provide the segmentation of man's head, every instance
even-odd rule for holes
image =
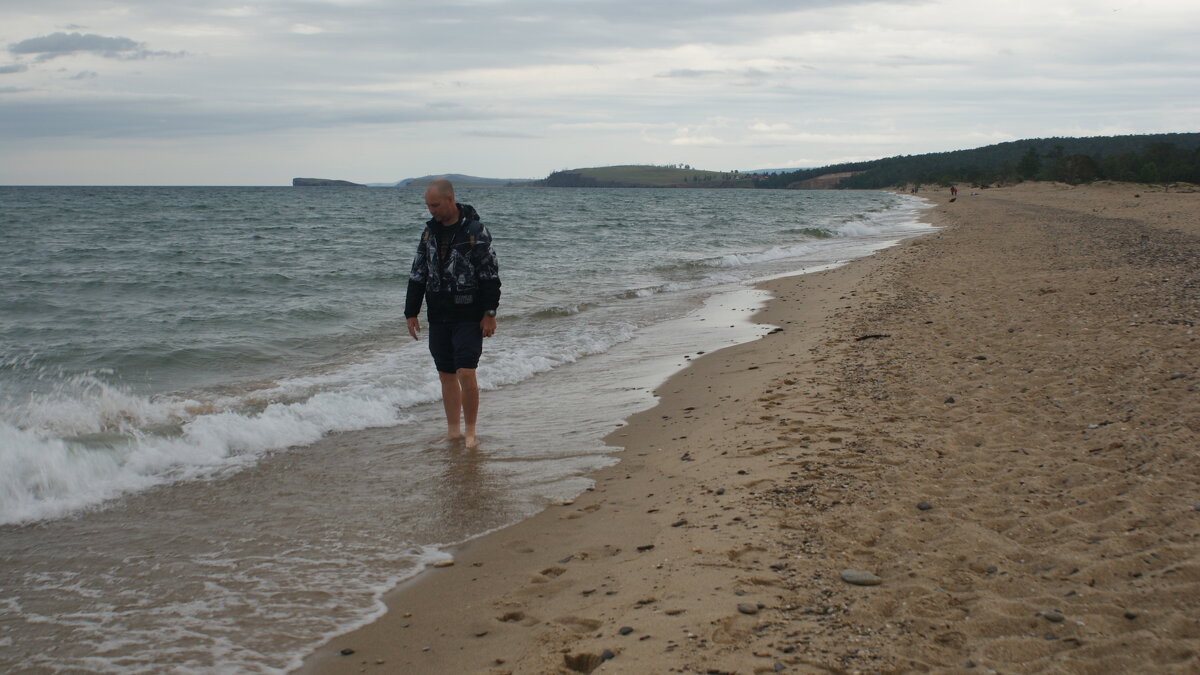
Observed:
[[[453,225],[459,220],[459,212],[456,204],[454,190],[450,181],[443,179],[437,179],[430,182],[424,194],[424,200],[430,214],[439,222],[444,225]]]

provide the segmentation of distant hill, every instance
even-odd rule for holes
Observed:
[[[364,185],[343,180],[312,178],[292,178],[292,185],[298,187],[318,187],[341,186],[364,187]]]
[[[947,184],[957,182],[976,184],[1011,183],[1023,180],[1051,180],[1070,183],[1088,182],[1102,179],[1133,182],[1183,182],[1200,183],[1200,133],[1157,134],[1075,138],[1058,137],[1021,140],[966,150],[895,157],[780,173],[758,181],[758,187],[803,189],[808,187],[881,188],[917,184]]]
[[[699,188],[737,187],[753,187],[753,176],[736,171],[722,172],[695,169],[688,167],[645,165],[618,165],[612,166],[571,169],[554,172],[545,179],[531,184],[536,186],[553,187],[676,187]]]
[[[436,175],[428,175],[416,178],[408,178],[392,183],[373,183],[368,185],[372,187],[426,187],[432,180],[445,179],[450,181],[456,186],[501,187],[526,184],[531,182],[535,179],[503,178],[490,178],[459,174],[440,174]]]

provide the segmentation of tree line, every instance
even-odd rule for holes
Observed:
[[[1200,132],[1099,137],[1030,139],[1004,143],[968,150],[918,155],[906,155],[862,162],[846,163],[756,178],[755,185],[762,188],[786,188],[797,182],[830,173],[851,172],[855,174],[839,182],[838,188],[876,189],[916,184],[1009,184],[1027,180],[1048,180],[1075,184],[1106,180],[1147,183],[1200,182]]]

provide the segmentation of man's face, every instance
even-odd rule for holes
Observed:
[[[436,220],[445,225],[451,225],[457,222],[459,214],[453,197],[441,194],[435,191],[431,190],[425,193],[425,202],[429,212]]]

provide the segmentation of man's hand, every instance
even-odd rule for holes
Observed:
[[[494,335],[497,327],[497,321],[495,317],[485,315],[480,322],[481,331],[484,338],[490,337]]]
[[[409,317],[407,320],[407,327],[410,334],[415,341],[419,339],[420,328],[419,319],[416,317]]]

